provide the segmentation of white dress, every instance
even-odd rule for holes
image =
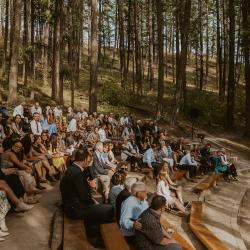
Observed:
[[[171,193],[168,185],[166,185],[166,183],[162,180],[160,180],[157,185],[157,195],[161,195],[161,196],[165,197],[166,200],[168,205],[170,205],[174,204],[174,197],[171,196]]]

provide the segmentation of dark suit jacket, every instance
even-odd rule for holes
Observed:
[[[91,198],[91,191],[88,184],[88,177],[87,171],[81,171],[81,170],[78,166],[73,163],[71,166],[69,166],[65,173],[65,174],[62,179],[60,185],[60,190],[61,192],[64,209],[69,209],[77,204],[82,204],[83,206],[87,206],[92,204],[93,202]]]

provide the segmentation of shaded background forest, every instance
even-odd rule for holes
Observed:
[[[77,107],[83,103],[92,112],[104,104],[109,109],[132,106],[150,111],[159,119],[164,119],[174,125],[184,118],[190,118],[190,113],[195,111],[200,117],[198,122],[206,126],[218,126],[244,131],[245,136],[250,136],[250,0],[98,0],[0,0],[0,8],[1,90],[2,98],[8,98],[9,105],[18,103],[20,98],[38,99],[39,94],[42,99],[49,96],[58,103]]]

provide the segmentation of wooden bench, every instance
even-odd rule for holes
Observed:
[[[182,246],[183,250],[194,250],[194,247],[191,246],[178,232],[174,231],[173,236],[176,241]],[[161,223],[164,228],[173,228],[168,222],[165,215],[162,215],[161,218]]]
[[[85,228],[83,220],[75,220],[68,218],[64,213],[64,221],[63,240],[63,249],[66,250],[94,250],[95,248],[88,242]]]
[[[153,169],[145,167],[144,167],[139,171],[144,174],[148,177],[148,178],[153,179]]]
[[[202,202],[198,201],[193,201],[192,204],[191,212],[190,217],[190,221],[189,225],[194,234],[199,238],[202,243],[206,246],[208,250],[228,250],[228,248],[211,232],[204,224],[202,213]]]
[[[201,193],[201,192],[210,188],[214,186],[214,185],[218,180],[221,176],[220,174],[214,174],[212,175],[211,175],[207,177],[202,181],[196,185],[195,186],[193,189],[194,192],[197,193]]]
[[[180,180],[186,175],[187,171],[185,170],[179,170],[175,171],[172,177],[173,180]]]
[[[111,223],[109,224],[102,224],[100,227],[101,233],[104,243],[105,249],[108,250],[131,250],[132,248],[128,245],[121,232],[119,228],[117,223]]]

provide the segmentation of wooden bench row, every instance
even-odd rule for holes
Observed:
[[[201,242],[206,246],[208,250],[228,250],[228,248],[206,227],[203,220],[202,209],[202,202],[198,201],[193,201],[191,210],[190,219],[189,225],[194,234],[198,237]]]
[[[214,186],[218,180],[222,175],[220,174],[215,174],[211,175],[207,177],[199,183],[193,188],[193,191],[196,193],[201,193],[201,192],[210,188]]]
[[[64,221],[63,244],[63,250],[94,250],[95,248],[91,245],[87,239],[86,231],[83,220],[76,220],[70,219],[64,215]],[[111,223],[109,224],[102,224],[100,228],[102,237],[104,242],[105,250],[135,250],[135,246],[129,246],[123,236],[119,228],[117,223]],[[175,230],[173,236],[177,242],[179,242],[184,250],[193,250],[194,248],[179,234]],[[161,220],[161,224],[166,228],[173,228],[168,222],[165,216],[162,216]]]

